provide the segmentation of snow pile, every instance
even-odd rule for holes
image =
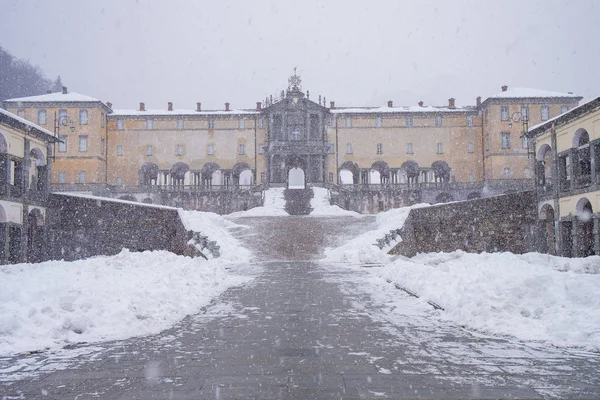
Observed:
[[[372,264],[387,263],[391,261],[391,256],[386,254],[386,249],[381,249],[374,245],[377,239],[381,239],[393,229],[397,229],[402,227],[412,208],[420,208],[429,206],[429,204],[424,203],[406,207],[391,210],[377,214],[376,219],[377,228],[356,237],[345,244],[337,248],[327,248],[325,251],[325,258],[321,261],[330,262],[342,262],[356,264]]]
[[[368,269],[372,272],[415,292],[424,299],[440,304],[445,310],[441,316],[461,325],[490,333],[511,335],[524,340],[543,340],[559,346],[579,346],[600,351],[600,257],[596,256],[580,259],[570,259],[534,253],[519,255],[508,253],[493,253],[473,254],[456,251],[451,253],[439,253],[421,254],[409,260],[397,260],[387,266]]]
[[[170,327],[187,315],[195,313],[230,286],[241,284],[249,279],[230,275],[215,262],[189,258],[162,251],[134,253],[124,249],[120,254],[108,257],[104,256],[72,262],[53,261],[36,264],[23,264],[0,266],[0,355],[5,355],[48,348],[56,348],[71,343],[115,340],[156,333]]]
[[[285,216],[289,215],[285,210],[284,188],[270,188],[264,192],[264,203],[262,207],[256,207],[246,211],[236,212],[229,214],[228,217],[247,217],[270,216]]]
[[[237,239],[232,236],[230,230],[244,227],[230,221],[215,213],[195,211],[187,211],[179,209],[179,213],[181,218],[187,228],[196,232],[200,232],[203,236],[207,236],[212,241],[216,241],[218,246],[220,246],[220,255],[219,260],[223,260],[237,262],[248,261],[251,257],[250,251],[243,247]]]
[[[351,211],[345,210],[336,205],[331,206],[329,199],[328,190],[324,188],[319,187],[315,187],[312,189],[314,195],[310,202],[312,210],[310,215],[315,216],[347,216],[362,217],[362,215],[358,213]]]

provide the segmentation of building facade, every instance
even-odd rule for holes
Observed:
[[[600,253],[600,97],[531,128],[527,135],[535,142],[536,166],[536,185],[538,196],[538,208],[540,224],[545,235],[548,253],[570,257],[581,257]]]
[[[53,133],[39,126],[0,108],[0,264],[41,261],[43,257],[45,238],[46,204],[49,191],[52,147],[56,139]]]
[[[194,109],[176,109],[171,102],[162,110],[146,109],[144,102],[135,110],[118,109],[99,100],[67,91],[5,101],[4,105],[7,109],[43,126],[53,123],[63,142],[58,146],[52,182],[57,190],[91,190],[99,186],[109,187],[112,192],[138,200],[153,201],[152,191],[220,191],[251,187],[255,185],[286,185],[289,171],[300,169],[307,183],[338,185],[347,188],[391,188],[456,186],[466,190],[440,193],[432,201],[458,200],[485,195],[485,191],[497,186],[501,192],[532,181],[534,164],[530,146],[523,134],[527,127],[549,119],[577,106],[582,97],[571,94],[503,87],[501,92],[471,106],[457,106],[453,98],[444,106],[428,106],[421,102],[414,106],[395,106],[391,100],[385,107],[336,107],[334,102],[326,103],[325,99],[311,100],[308,92],[303,92],[300,78],[294,74],[289,80],[288,89],[275,99],[269,98],[250,109],[233,109],[227,102],[222,110],[203,110],[200,102]]]

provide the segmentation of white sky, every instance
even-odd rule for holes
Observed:
[[[447,1],[285,1],[106,0],[102,1],[61,0],[1,0],[0,46],[40,67],[53,80],[59,73],[69,90],[111,101],[114,108],[136,108],[141,100],[150,108],[166,108],[167,101],[173,101],[175,108],[194,108],[197,101],[203,102],[203,109],[221,109],[227,100],[233,108],[253,108],[256,102],[285,88],[295,65],[314,101],[321,94],[338,106],[384,105],[387,100],[394,100],[396,105],[414,105],[421,99],[427,104],[447,104],[447,98],[455,97],[459,105],[474,104],[476,95],[485,97],[499,91],[502,84],[558,91],[571,91],[588,98],[600,96],[600,23],[600,2],[595,0]]]

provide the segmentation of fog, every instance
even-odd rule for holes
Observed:
[[[0,0],[3,17],[0,26],[0,44],[14,55],[41,67],[51,80],[60,74],[69,90],[111,101],[115,108],[134,108],[143,100],[149,108],[164,108],[169,100],[178,108],[194,108],[197,101],[203,102],[203,109],[221,109],[227,100],[233,108],[252,108],[256,102],[285,88],[288,77],[296,66],[313,100],[321,95],[341,106],[383,105],[389,99],[396,104],[415,104],[421,99],[427,104],[446,104],[448,98],[455,97],[459,105],[474,104],[477,95],[485,97],[499,91],[501,85],[532,87],[556,91],[572,91],[588,99],[599,95],[600,27],[597,23],[600,7],[593,1],[420,2],[379,1],[374,2],[322,1],[231,1],[227,2],[114,0],[102,1],[57,0],[53,2]]]

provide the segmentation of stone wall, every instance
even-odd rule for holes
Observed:
[[[418,253],[435,252],[451,252],[457,250],[476,253],[509,251],[515,253],[522,253],[539,250],[543,237],[537,225],[536,198],[534,192],[530,191],[492,197],[438,205],[425,208],[411,210],[401,232],[402,241],[388,253],[412,257]]]
[[[187,250],[188,233],[180,218],[177,210],[171,208],[118,201],[111,199],[61,194],[51,194],[48,201],[47,218],[47,259],[57,259],[74,260],[99,255],[113,255],[125,248],[135,251],[152,250],[166,250],[178,254],[184,254]]]

